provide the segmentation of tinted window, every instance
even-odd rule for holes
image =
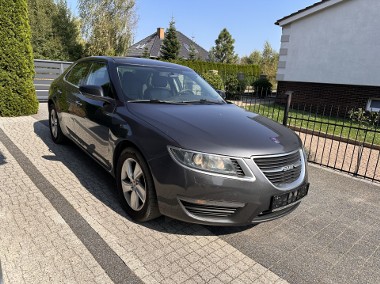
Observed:
[[[90,71],[88,76],[87,85],[93,85],[100,86],[104,89],[103,90],[105,96],[110,96],[110,81],[108,71],[105,63],[104,63],[97,62],[92,64]]]
[[[74,66],[72,70],[70,72],[66,77],[66,80],[72,84],[76,86],[80,86],[85,84],[88,72],[91,65],[91,62],[81,62]]]

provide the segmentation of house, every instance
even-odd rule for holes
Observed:
[[[128,56],[135,57],[144,57],[145,53],[147,52],[150,58],[160,58],[160,52],[163,42],[165,35],[164,28],[157,28],[157,32],[152,34],[131,46],[128,51]],[[196,56],[195,57],[204,61],[208,60],[208,52],[203,48],[190,39],[180,32],[176,31],[178,39],[180,43],[180,47],[179,58],[188,59],[191,48],[193,45],[195,52]]]
[[[380,0],[323,0],[283,18],[274,23],[282,28],[281,45],[277,76],[278,84],[278,95],[283,95],[288,91],[293,91],[293,102],[304,103],[315,105],[338,105],[343,109],[367,108],[367,110],[380,111],[380,19],[379,15],[380,7]]]

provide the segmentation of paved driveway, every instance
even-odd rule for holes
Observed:
[[[74,145],[59,146],[51,142],[47,125],[46,105],[41,104],[41,112],[35,117],[0,118],[0,258],[6,283],[233,283],[380,283],[380,187],[314,166],[310,167],[311,192],[295,212],[282,219],[254,226],[234,228],[208,227],[184,223],[163,217],[144,224],[136,224],[125,215],[116,200],[115,183],[112,178]]]

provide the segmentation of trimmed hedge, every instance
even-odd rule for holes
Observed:
[[[26,0],[0,0],[0,38],[1,42],[0,51],[0,116],[16,116],[33,114],[37,112],[38,108],[38,102],[33,83],[34,71],[33,56],[31,42],[31,33],[28,21],[27,4]]]
[[[186,66],[194,70],[199,74],[204,74],[211,70],[217,70],[219,75],[221,76],[225,83],[230,76],[237,77],[239,73],[244,74],[245,78],[250,78],[252,83],[260,74],[259,66],[255,65],[227,64],[215,62],[195,61],[181,60],[171,61],[175,63]]]

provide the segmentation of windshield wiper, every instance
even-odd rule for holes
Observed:
[[[191,101],[183,101],[183,103],[192,104],[190,103],[195,104],[223,104],[223,102],[221,101],[215,101],[204,99],[199,99],[201,100]]]
[[[134,103],[143,103],[160,104],[176,104],[179,102],[169,101],[164,101],[156,99],[145,100],[141,99],[142,100],[132,100],[127,102]]]

